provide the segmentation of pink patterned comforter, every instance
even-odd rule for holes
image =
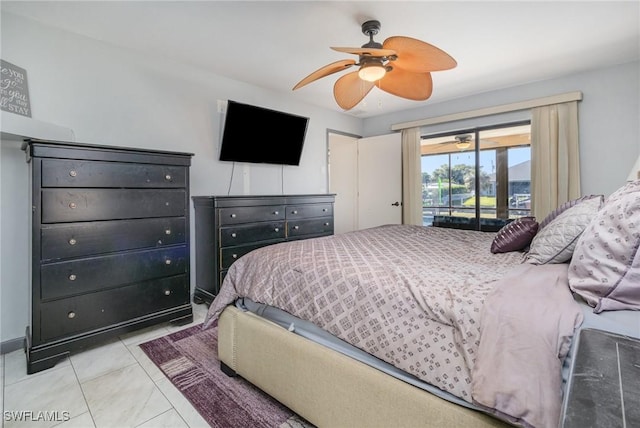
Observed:
[[[491,254],[490,247],[495,234],[451,229],[402,225],[388,225],[339,235],[272,245],[258,249],[242,257],[231,266],[219,294],[211,306],[205,322],[206,329],[225,307],[241,296],[282,309],[300,318],[311,321],[334,335],[419,378],[471,403],[472,371],[476,360],[480,341],[480,317],[485,299],[498,279],[524,259],[521,253]]]

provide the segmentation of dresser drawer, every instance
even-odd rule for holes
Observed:
[[[182,217],[107,221],[51,225],[44,225],[41,230],[41,260],[43,261],[101,254],[119,251],[180,244],[186,242],[186,219]]]
[[[305,235],[314,235],[333,234],[333,218],[329,217],[324,218],[320,218],[304,220],[287,221],[288,232],[287,230],[288,237],[297,237]]]
[[[184,167],[164,165],[128,163],[74,160],[42,159],[42,187],[108,187],[119,188],[123,187],[158,188],[177,188],[186,186],[187,169]]]
[[[186,195],[184,189],[80,189],[76,190],[50,189],[42,189],[42,223],[70,222],[154,217],[179,217],[186,216]]]
[[[40,320],[41,340],[45,341],[76,333],[84,332],[103,327],[109,326],[166,309],[189,303],[189,283],[186,275],[177,276],[138,283],[124,287],[43,303],[40,307]]]
[[[177,247],[122,253],[113,255],[46,264],[41,266],[40,275],[41,300],[49,300],[79,294],[92,292],[136,282],[184,273],[188,270],[186,246]]]
[[[224,225],[256,222],[261,221],[281,220],[285,218],[285,207],[280,205],[265,205],[263,206],[235,207],[233,208],[220,208],[218,213],[220,225]]]
[[[295,206],[288,206],[286,212],[286,219],[289,220],[329,216],[333,216],[333,211],[332,204],[327,203],[325,204],[306,204]]]
[[[244,245],[232,247],[220,248],[220,269],[227,269],[238,259],[244,255],[254,250],[265,246],[274,244],[280,242],[284,242],[284,239],[280,239],[280,240],[255,244]]]
[[[277,221],[275,222],[265,222],[246,225],[229,226],[220,228],[220,242],[222,247],[234,246],[252,242],[273,240],[285,238],[285,225],[284,221]]]

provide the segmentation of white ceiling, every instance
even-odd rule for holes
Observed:
[[[140,52],[165,57],[264,88],[290,93],[295,84],[313,71],[331,62],[358,57],[330,50],[330,46],[359,47],[369,40],[361,31],[361,23],[370,19],[380,20],[382,27],[375,40],[382,43],[388,37],[397,35],[413,37],[435,45],[456,59],[458,66],[452,70],[433,72],[434,89],[432,97],[425,101],[410,101],[389,95],[376,88],[349,113],[361,117],[368,117],[469,95],[640,59],[640,1],[498,1],[494,2],[478,1],[338,1],[130,1],[126,2],[66,1],[4,1],[0,3],[1,11],[29,17],[43,23]],[[292,94],[301,101],[339,111],[332,94],[334,81],[344,73],[336,73],[305,86]]]

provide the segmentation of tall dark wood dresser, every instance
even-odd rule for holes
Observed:
[[[23,146],[31,166],[32,196],[31,324],[26,331],[27,372],[31,374],[51,367],[73,350],[95,344],[107,338],[162,322],[186,323],[193,319],[190,297],[189,256],[189,170],[192,154],[36,140],[27,140]]]
[[[214,299],[231,264],[241,257],[254,249],[281,242],[332,235],[334,231],[334,217],[333,210],[335,194],[308,194],[306,195],[224,196],[194,196],[196,261],[196,285],[194,297],[196,302],[201,301],[210,302]]]

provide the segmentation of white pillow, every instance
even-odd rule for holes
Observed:
[[[627,184],[610,196],[605,204],[578,240],[574,257],[569,265],[568,277],[571,290],[582,296],[591,306],[595,307],[594,312],[599,313],[603,311],[629,309],[640,310],[640,179]]]
[[[572,256],[579,237],[601,207],[602,202],[600,198],[592,198],[571,207],[563,212],[555,218],[536,234],[531,243],[526,262],[534,264],[561,263],[567,262]]]

